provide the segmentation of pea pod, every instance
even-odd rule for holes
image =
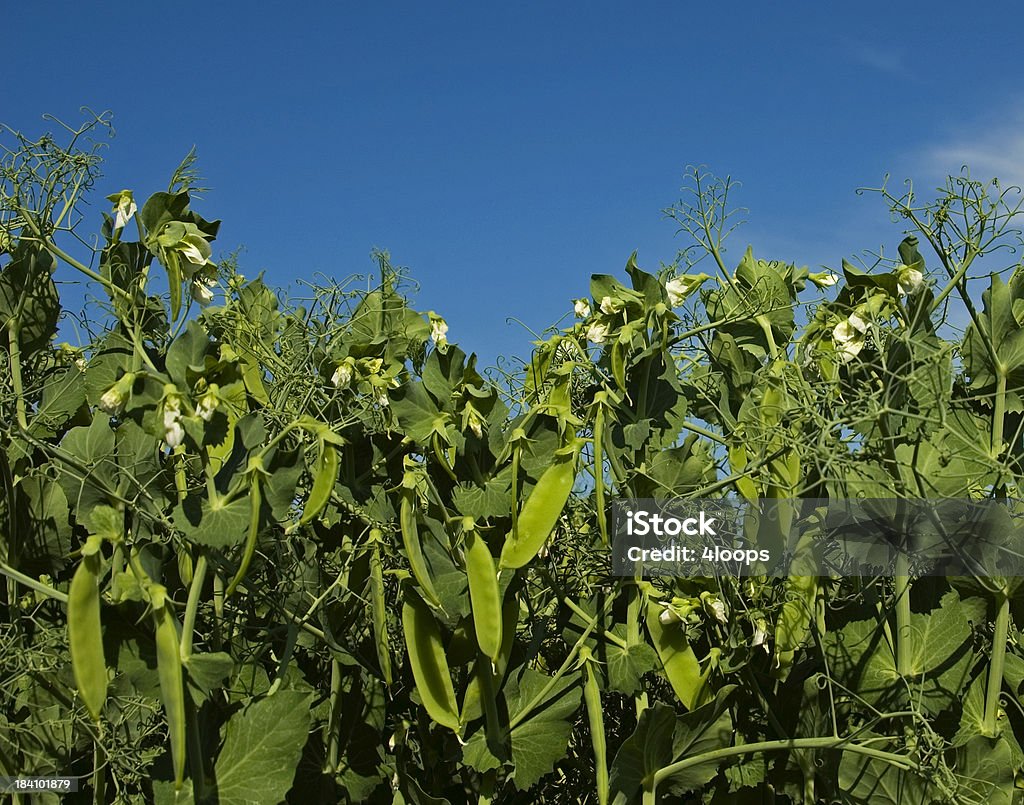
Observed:
[[[688,709],[692,710],[704,703],[710,697],[706,677],[701,671],[699,661],[678,624],[662,624],[660,620],[660,608],[654,602],[649,602],[647,608],[646,623],[656,651],[660,658],[667,678],[678,698]]]
[[[153,609],[153,617],[156,629],[155,637],[158,672],[161,694],[167,720],[176,790],[183,786],[186,755],[186,731],[185,698],[182,667],[179,648],[179,637],[177,620],[167,602]]]
[[[475,666],[464,695],[461,716],[461,723],[466,724],[479,718],[483,713],[484,688],[488,685],[488,680],[480,679],[484,674],[493,675],[489,682],[493,690],[500,689],[513,647],[520,608],[519,598],[512,594],[507,594],[502,605],[502,639],[500,653],[496,662],[492,662],[493,669],[486,667],[484,663],[478,662]]]
[[[414,500],[416,492],[414,476],[407,472],[403,481],[402,496],[400,508],[400,528],[406,555],[413,575],[427,601],[434,607],[441,608],[441,603],[432,583],[423,553],[417,527]]]
[[[70,584],[67,608],[69,646],[74,677],[82,701],[93,720],[97,722],[106,699],[107,687],[107,671],[103,647],[100,611],[101,603],[98,584],[101,567],[99,552],[83,556]]]
[[[371,550],[369,561],[370,567],[371,598],[374,634],[378,659],[385,682],[390,687],[393,682],[392,670],[387,628],[386,609],[383,580],[383,572],[381,556],[381,545],[382,535],[379,529],[373,529],[370,534]]]
[[[465,531],[466,541],[466,563],[476,639],[481,651],[496,664],[501,651],[502,639],[502,622],[501,599],[494,562],[489,548],[486,542],[479,534],[470,517]]]
[[[339,460],[337,451],[332,445],[321,442],[315,477],[300,520],[300,526],[309,523],[320,514],[328,503],[338,477],[339,467]]]
[[[607,757],[607,748],[603,717],[603,712],[597,675],[593,666],[594,661],[589,648],[584,645],[580,651],[580,659],[584,667],[585,680],[584,691],[584,700],[587,711],[596,768],[596,786],[599,805],[607,805],[610,793]]]
[[[417,690],[429,715],[434,722],[458,732],[460,727],[459,713],[447,660],[445,655],[439,627],[429,607],[414,589],[407,588],[402,616],[404,634],[410,662]]]
[[[517,520],[517,531],[506,539],[499,563],[501,568],[521,568],[530,562],[538,553],[554,529],[571,492],[576,475],[576,462],[584,441],[573,436],[567,445],[555,453],[555,460],[544,472],[524,504]]]
[[[262,501],[259,473],[253,473],[251,477],[249,500],[250,504],[250,520],[245,547],[238,570],[225,591],[226,596],[232,595],[245,576],[255,553],[258,537],[260,521],[260,513]]]

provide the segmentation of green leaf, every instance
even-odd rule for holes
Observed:
[[[844,796],[844,802],[850,805],[924,805],[938,801],[949,802],[940,789],[912,771],[905,771],[882,760],[845,750],[840,761],[838,785]],[[884,742],[871,743],[874,748],[887,749]],[[861,740],[878,737],[862,732]]]
[[[438,405],[430,395],[422,382],[406,384],[392,396],[391,407],[404,433],[417,442],[424,445],[428,444],[431,436],[435,431],[443,434],[445,419]]]
[[[174,509],[171,516],[176,528],[180,529],[188,540],[195,544],[213,547],[229,547],[239,544],[245,539],[249,523],[251,505],[248,496],[242,496],[231,502],[214,507],[205,495],[191,494]]]
[[[284,799],[293,782],[296,767],[307,738],[310,716],[311,695],[303,691],[279,690],[272,695],[253,703],[230,718],[225,729],[224,743],[215,765],[219,802],[245,803],[249,805],[276,805]]]
[[[204,373],[206,356],[213,346],[204,328],[197,321],[190,321],[185,331],[174,340],[168,349],[166,357],[166,369],[168,374],[182,392],[191,389],[196,377]]]
[[[230,675],[234,667],[234,663],[230,655],[224,652],[213,652],[215,653],[192,654],[184,664],[188,674],[189,681],[205,694],[209,694],[225,679]]]
[[[983,802],[987,805],[1010,805],[1014,800],[1014,766],[1009,745],[1003,737],[994,739],[979,735],[957,751],[956,776],[961,787],[957,794],[959,802]]]
[[[645,785],[649,785],[654,773],[671,762],[673,735],[676,725],[676,715],[674,709],[662,703],[658,703],[642,712],[632,735],[625,740],[617,752],[610,770],[610,790],[616,801],[621,797],[629,803]]]
[[[582,691],[578,683],[579,673],[569,673],[560,678],[530,715],[518,724],[511,732],[511,752],[515,769],[512,777],[515,787],[521,791],[527,791],[554,768],[555,763],[564,756],[572,729],[573,717],[579,707]],[[518,715],[551,681],[551,677],[527,668],[520,677],[511,676],[505,686],[504,693],[509,713]],[[470,738],[464,749],[464,762],[481,772],[500,766],[500,761],[491,754],[482,728]]]
[[[672,744],[672,762],[683,759],[697,758],[702,755],[731,745],[733,736],[733,723],[727,708],[729,698],[736,686],[727,686],[718,691],[715,700],[677,718]],[[713,779],[717,773],[721,761],[713,760],[694,765],[675,773],[665,780],[667,789],[679,795],[698,788]]]
[[[638,643],[624,648],[614,643],[608,643],[606,655],[608,683],[609,689],[631,695],[640,688],[641,677],[658,666],[658,656],[652,647],[646,643]]]

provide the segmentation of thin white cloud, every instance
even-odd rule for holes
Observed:
[[[848,42],[847,47],[850,56],[856,61],[866,66],[886,74],[906,78],[911,78],[910,71],[904,60],[902,52],[898,50],[882,48],[876,45],[860,42]]]
[[[1001,122],[993,124],[987,121],[980,121],[973,126],[956,130],[943,139],[924,149],[919,160],[920,170],[931,178],[939,178],[950,174],[958,175],[964,165],[969,168],[972,178],[984,181],[997,177],[1004,186],[1011,184],[1024,185],[1024,102],[1018,101],[1015,108],[1001,116]]]

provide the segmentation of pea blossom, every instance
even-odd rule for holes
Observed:
[[[217,395],[218,388],[217,384],[211,384],[210,388],[200,399],[196,409],[196,415],[204,421],[209,422],[212,418],[215,411],[219,404],[219,399]]]
[[[443,318],[430,311],[429,316],[431,328],[431,340],[439,347],[443,347],[447,345],[447,339],[446,334],[448,331],[448,326],[446,322]]]
[[[354,360],[350,357],[346,357],[336,368],[331,378],[332,384],[337,388],[342,389],[347,387],[350,383],[352,379],[354,371]]]
[[[182,444],[185,435],[182,420],[182,416],[180,408],[180,400],[176,395],[165,399],[163,413],[164,439],[169,448],[175,448]]]
[[[577,318],[585,319],[590,316],[591,310],[589,300],[585,299],[577,299],[574,304],[574,312]]]
[[[596,344],[602,344],[606,339],[609,333],[609,328],[607,324],[595,322],[588,326],[586,334],[587,340]]]
[[[126,189],[118,193],[107,197],[108,200],[114,203],[113,213],[115,213],[114,230],[122,230],[129,220],[130,221],[137,211],[137,206],[134,200],[132,191]]]
[[[123,411],[135,380],[135,374],[129,372],[124,375],[111,387],[103,394],[98,404],[100,409],[111,416],[117,416]]]
[[[838,356],[842,362],[846,363],[854,359],[863,348],[866,342],[867,323],[855,313],[835,326],[832,334]]]
[[[810,281],[820,288],[830,287],[836,285],[839,279],[838,275],[830,271],[826,271],[821,273],[809,275]]]
[[[191,297],[202,306],[208,305],[214,298],[212,288],[214,280],[204,277],[196,277],[192,281],[190,287]]]
[[[896,270],[897,281],[900,292],[904,295],[913,295],[920,291],[924,284],[924,276],[922,271],[915,267],[900,264]]]

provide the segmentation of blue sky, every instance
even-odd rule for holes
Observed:
[[[881,245],[892,252],[902,235],[877,196],[856,196],[855,188],[913,177],[922,190],[967,161],[975,175],[1024,180],[1024,94],[1017,44],[1024,17],[1020,6],[977,3],[734,4],[674,3],[363,4],[323,3],[16,4],[5,10],[5,82],[0,94],[0,121],[34,136],[45,131],[44,112],[77,123],[79,106],[113,111],[116,132],[94,200],[97,226],[104,195],[131,186],[141,198],[166,186],[169,173],[193,144],[211,191],[197,209],[225,221],[214,252],[242,247],[241,270],[285,287],[323,273],[339,279],[371,270],[370,250],[383,247],[422,284],[415,303],[449,319],[450,339],[490,363],[497,355],[528,355],[531,336],[510,315],[539,331],[566,313],[594,272],[619,273],[635,248],[642,268],[655,269],[687,244],[660,212],[679,198],[683,168],[694,163],[742,181],[734,200],[749,211],[728,252],[737,261],[749,242],[760,257],[829,266]]]

